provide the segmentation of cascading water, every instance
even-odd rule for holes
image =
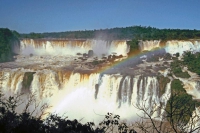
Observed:
[[[98,56],[102,56],[102,54],[109,55],[113,53],[117,53],[115,54],[120,55],[126,56],[129,51],[129,46],[127,45],[125,40],[116,40],[112,41],[98,40],[70,40],[64,39],[50,40],[40,39],[42,40],[24,39],[20,41],[21,54],[25,55],[29,55],[31,53],[34,55],[75,55],[78,53],[82,53],[80,54],[87,53],[88,53],[89,50],[93,50],[94,54]]]
[[[24,39],[20,41],[20,49],[21,55],[34,55],[43,56],[47,55],[56,56],[74,56],[78,54],[82,54],[86,53],[87,54],[89,50],[93,51],[95,56],[101,57],[107,55],[111,55],[113,54],[127,56],[128,53],[130,49],[130,47],[125,40],[116,40],[110,41],[89,39],[87,40],[78,40],[58,39]],[[200,41],[198,40],[184,41],[180,41],[174,40],[168,41],[161,45],[161,40],[153,40],[149,41],[139,41],[139,47],[140,51],[149,51],[154,50],[157,48],[163,48],[166,53],[170,53],[172,55],[178,53],[181,55],[186,51],[199,52],[200,50]]]
[[[162,96],[159,95],[159,86],[157,78],[154,76],[142,76],[140,75],[132,76],[117,74],[113,74],[85,73],[62,72],[50,70],[42,70],[34,71],[32,80],[29,88],[30,92],[36,94],[37,99],[48,99],[49,104],[53,106],[49,111],[53,113],[57,113],[61,114],[66,113],[70,118],[75,119],[79,119],[84,118],[84,122],[93,120],[97,121],[103,118],[96,114],[104,115],[108,112],[119,114],[123,119],[127,119],[129,121],[133,121],[136,117],[136,113],[140,112],[134,107],[138,105],[144,104],[145,100],[145,106],[152,110],[156,105],[158,105],[162,102],[166,103],[167,99],[166,100],[163,98],[165,94]],[[17,69],[13,70],[6,70],[1,72],[1,76],[5,77],[2,81],[2,89],[7,90],[13,91],[13,93],[21,92],[23,87],[23,78],[27,72],[30,72],[30,70],[22,69]],[[159,110],[156,115],[159,116]],[[167,89],[165,93],[169,93]]]
[[[160,47],[160,40],[155,40],[153,41],[139,41],[139,46],[141,51],[147,51],[145,50],[149,51],[155,48],[156,48]]]
[[[199,52],[200,50],[200,41],[168,41],[166,44],[166,52],[170,53],[171,54],[181,53],[179,54],[181,55],[186,51],[191,51],[195,53],[195,52]]]
[[[185,41],[181,40],[183,41],[174,40],[168,41],[162,46],[160,45],[161,41],[159,40],[155,40],[153,41],[141,41],[139,42],[139,46],[141,51],[147,51],[145,50],[149,51],[152,50],[156,48],[163,47],[165,49],[166,53],[170,53],[172,55],[178,53],[181,55],[186,51],[199,52],[200,50],[200,41],[198,40]]]

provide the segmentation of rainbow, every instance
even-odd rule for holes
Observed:
[[[101,73],[99,74],[106,72],[106,71],[115,67],[117,67],[121,65],[128,63],[126,62],[131,62],[131,60],[133,60],[142,56],[149,53],[150,52],[155,52],[160,50],[166,47],[167,46],[161,46],[161,47],[154,49],[153,49],[149,51],[145,51],[141,52],[140,50],[135,51],[128,55],[129,56],[121,61],[118,61],[114,62],[109,66],[106,67],[106,66],[101,69],[94,71],[97,73]]]

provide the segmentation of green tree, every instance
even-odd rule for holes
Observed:
[[[19,42],[18,38],[8,29],[6,28],[0,28],[0,62],[11,61],[12,59],[12,55],[14,54],[13,49],[12,49],[15,42]],[[16,31],[15,34],[17,34]]]

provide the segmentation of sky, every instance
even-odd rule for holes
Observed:
[[[80,30],[87,30],[102,29],[118,27],[125,27],[138,25],[145,26],[150,26],[163,29],[164,28],[177,29],[195,29],[200,30],[200,0],[0,0],[0,28],[7,28],[18,31],[20,33],[28,33],[33,32],[37,33],[50,32],[71,31]]]

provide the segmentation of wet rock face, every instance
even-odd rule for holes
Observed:
[[[123,58],[123,56],[122,55],[116,56],[118,55],[110,55],[106,58],[106,57],[101,58],[103,59],[108,59],[106,60],[112,62],[115,61],[117,59]]]
[[[99,90],[99,84],[95,84],[95,99],[97,99],[97,95]]]
[[[75,54],[78,55],[78,56],[83,54],[80,53]]]
[[[157,77],[160,89],[159,92],[159,96],[162,96],[164,94],[165,90],[165,88],[170,81],[170,79],[161,75],[160,75]]]
[[[84,52],[83,57],[87,58],[88,56],[89,55],[85,53]]]
[[[22,83],[22,93],[26,93],[30,92],[29,88],[30,88],[32,80],[33,80],[33,75],[37,72],[25,72]]]
[[[94,54],[93,50],[89,50],[88,53],[88,57],[92,57]]]

